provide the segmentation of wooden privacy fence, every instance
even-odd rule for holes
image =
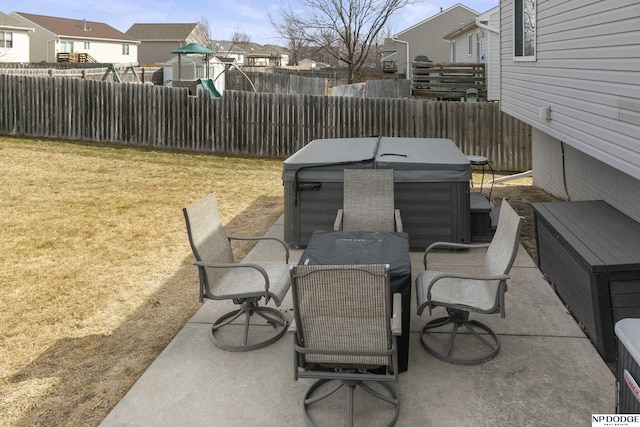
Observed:
[[[225,91],[222,98],[212,99],[205,95],[189,96],[187,90],[156,86],[75,79],[0,75],[0,133],[15,135],[132,144],[165,148],[266,156],[288,157],[313,139],[373,136],[451,138],[465,154],[483,155],[493,161],[494,169],[525,172],[531,168],[531,130],[529,126],[501,112],[497,103],[464,103],[411,99],[355,98]]]

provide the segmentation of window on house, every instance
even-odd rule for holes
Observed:
[[[525,59],[535,59],[536,53],[536,0],[514,0],[514,57]]]
[[[473,54],[473,35],[469,35],[468,38],[468,54],[471,55]]]
[[[4,31],[0,31],[0,47],[5,48],[12,48],[13,46],[13,32]]]
[[[129,55],[130,49],[130,45],[128,44],[122,44],[122,55]]]
[[[61,41],[60,44],[60,52],[66,52],[70,53],[74,52],[74,50],[73,41]]]
[[[85,41],[84,44],[84,49],[86,50],[90,50],[90,43],[89,41]]]

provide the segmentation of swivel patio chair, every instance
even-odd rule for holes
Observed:
[[[366,399],[367,395],[363,393],[359,409],[365,407],[370,411],[392,411],[388,425],[393,425],[397,419],[399,411],[399,402],[391,382],[397,382],[398,363],[396,337],[401,334],[401,294],[393,295],[393,314],[391,308],[389,265],[350,265],[340,266],[318,265],[299,265],[291,268],[293,302],[295,319],[290,328],[295,334],[294,346],[295,364],[294,378],[313,378],[318,380],[305,393],[303,405],[303,416],[308,427],[315,425],[311,418],[311,411],[316,419],[336,416],[330,401],[325,401],[323,405],[312,406],[346,387],[347,418],[349,427],[353,425],[354,415],[354,393],[357,386],[376,399]]]
[[[290,286],[290,278],[288,266],[289,251],[287,246],[282,240],[271,237],[241,237],[227,236],[222,226],[219,216],[216,196],[214,192],[183,209],[190,243],[198,267],[200,287],[199,298],[202,303],[204,299],[233,301],[239,308],[221,316],[212,325],[212,335],[214,344],[220,348],[230,351],[244,351],[257,349],[273,343],[286,332],[288,323],[284,314],[277,309],[260,305],[260,299],[265,298],[265,305],[272,299],[279,307]],[[274,240],[284,247],[285,263],[273,263],[261,265],[250,263],[235,263],[230,240]],[[243,330],[241,337],[229,332],[235,328]]]
[[[468,365],[478,364],[491,360],[498,354],[500,343],[497,334],[485,324],[469,318],[471,312],[491,314],[499,312],[502,318],[506,317],[504,295],[507,289],[507,280],[516,256],[520,239],[520,231],[523,219],[513,209],[505,199],[501,204],[497,230],[490,244],[465,244],[442,242],[434,243],[427,248],[424,255],[425,271],[419,274],[415,281],[418,315],[422,315],[424,309],[428,307],[431,314],[433,307],[445,307],[449,316],[435,319],[425,324],[420,337],[422,345],[429,353],[440,359],[453,364]],[[464,249],[466,248],[487,248],[482,269],[476,274],[458,274],[429,270],[427,264],[427,256],[433,249]],[[469,333],[458,333],[461,326]]]
[[[394,171],[390,169],[344,169],[343,208],[338,210],[333,230],[358,231],[391,232],[395,231],[403,232],[400,211],[394,207]]]

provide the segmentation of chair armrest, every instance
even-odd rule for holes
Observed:
[[[247,241],[254,240],[258,241],[267,240],[275,241],[281,244],[285,250],[285,254],[286,262],[288,265],[289,257],[289,248],[287,244],[282,239],[274,237],[264,236],[249,237],[231,236],[226,236],[230,241],[233,240]]]
[[[395,293],[393,296],[393,313],[391,321],[391,327],[392,335],[396,336],[400,336],[402,332],[402,302],[400,293]]]
[[[396,231],[399,232],[403,232],[403,227],[401,218],[400,211],[399,209],[395,209],[394,212],[394,216],[396,227]]]
[[[265,290],[268,291],[269,285],[269,278],[267,273],[265,269],[258,264],[248,263],[208,263],[200,261],[197,261],[193,263],[198,267],[207,268],[218,268],[222,269],[239,268],[251,268],[256,270],[261,273],[264,278],[265,282]]]
[[[489,248],[489,243],[477,244],[468,244],[448,242],[435,242],[426,248],[423,258],[423,262],[425,270],[427,269],[427,257],[430,251],[437,249],[464,249],[485,248]]]
[[[342,230],[343,214],[343,209],[338,209],[336,217],[333,228],[334,231],[338,231]]]
[[[510,276],[507,274],[486,276],[480,275],[467,274],[447,273],[443,273],[434,277],[429,284],[427,292],[429,300],[432,287],[440,280],[447,278],[456,279],[461,279],[475,281],[496,281],[507,280]]]

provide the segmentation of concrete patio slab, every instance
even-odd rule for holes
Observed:
[[[590,425],[590,414],[615,412],[615,378],[522,247],[512,272],[506,299],[507,318],[503,319],[498,315],[474,315],[495,329],[501,340],[501,351],[495,359],[481,365],[465,367],[448,364],[434,358],[422,348],[418,337],[421,327],[429,318],[428,313],[418,318],[413,298],[408,372],[400,374],[396,388],[401,404],[397,426],[403,426]],[[293,337],[288,334],[271,346],[251,352],[233,353],[216,348],[211,342],[210,331],[213,320],[233,307],[229,302],[207,301],[147,370],[103,422],[102,426],[303,426],[302,399],[312,380],[293,380]],[[481,263],[482,253],[457,252],[437,253],[430,267],[446,270],[467,272]],[[383,407],[359,399],[356,406],[362,425],[373,426],[382,425],[388,414]],[[339,400],[326,402],[313,413],[320,425],[340,425],[344,408]],[[258,244],[246,259],[254,261],[279,261],[281,256],[267,242]],[[413,278],[423,269],[421,252],[412,252]],[[292,318],[291,301],[289,295],[279,308]],[[269,232],[282,237],[282,217]],[[296,263],[302,251],[293,248],[290,263]]]

